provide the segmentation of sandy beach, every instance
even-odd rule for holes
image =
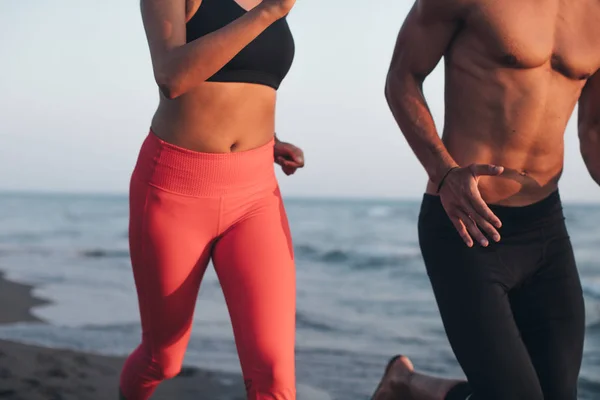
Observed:
[[[118,378],[124,359],[57,349],[52,349],[0,340],[0,399],[5,400],[110,400],[118,398],[117,390]],[[156,392],[152,399],[163,400],[207,399],[214,400],[243,400],[244,394],[239,377],[184,367],[180,375],[174,379],[163,383]],[[0,273],[0,325],[21,322],[33,322],[44,323],[31,315],[31,308],[46,302],[31,295],[31,286],[8,281]]]

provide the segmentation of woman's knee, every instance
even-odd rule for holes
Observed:
[[[153,367],[156,372],[156,378],[160,380],[166,380],[174,378],[180,373],[182,368],[182,364],[180,361],[164,360],[155,361]]]
[[[138,372],[144,381],[161,381],[174,378],[180,373],[183,361],[183,355],[178,352],[173,352],[163,351],[153,352],[147,343],[142,343],[130,357],[130,366]]]

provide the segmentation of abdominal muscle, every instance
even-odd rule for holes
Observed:
[[[204,82],[197,88],[171,101],[160,94],[159,106],[152,120],[151,129],[161,139],[177,146],[200,152],[215,153],[224,153],[244,151],[259,147],[273,139],[275,128],[275,114],[276,90],[263,85],[243,83]]]
[[[489,204],[512,206],[524,206],[538,202],[557,190],[563,166],[563,149],[561,145],[552,154],[533,154],[525,150],[510,148],[491,143],[478,140],[470,140],[461,131],[461,134],[450,134],[445,137],[445,144],[454,159],[460,166],[464,167],[474,164],[490,164],[504,167],[504,172],[498,176],[480,176],[478,182],[478,189],[484,201]],[[435,194],[438,188],[432,182],[428,182],[426,193]]]
[[[563,166],[565,129],[582,87],[582,82],[568,80],[546,66],[535,69],[521,70],[495,68],[484,70],[470,66],[461,70],[450,68],[447,74],[445,126],[442,140],[454,160],[463,168],[472,164],[490,164],[504,167],[504,173],[499,176],[481,176],[477,185],[486,203],[511,206],[522,206],[538,202],[557,190]],[[427,187],[427,193],[436,193],[437,187],[430,181]]]

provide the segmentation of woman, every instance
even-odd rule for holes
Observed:
[[[160,90],[160,102],[151,124],[151,130],[143,144],[131,179],[129,232],[132,265],[138,295],[143,335],[141,345],[127,358],[120,380],[121,399],[147,400],[161,381],[176,376],[180,370],[189,339],[196,299],[204,272],[211,257],[225,295],[249,400],[295,400],[295,274],[292,245],[286,216],[274,172],[274,159],[288,176],[303,166],[303,151],[274,137],[276,90],[290,68],[294,54],[294,42],[285,18],[295,0],[172,0],[141,0],[141,9],[156,81]]]

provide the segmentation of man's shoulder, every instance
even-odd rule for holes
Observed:
[[[460,19],[464,17],[468,11],[483,0],[416,0],[416,8],[421,19],[425,22],[430,22]]]

